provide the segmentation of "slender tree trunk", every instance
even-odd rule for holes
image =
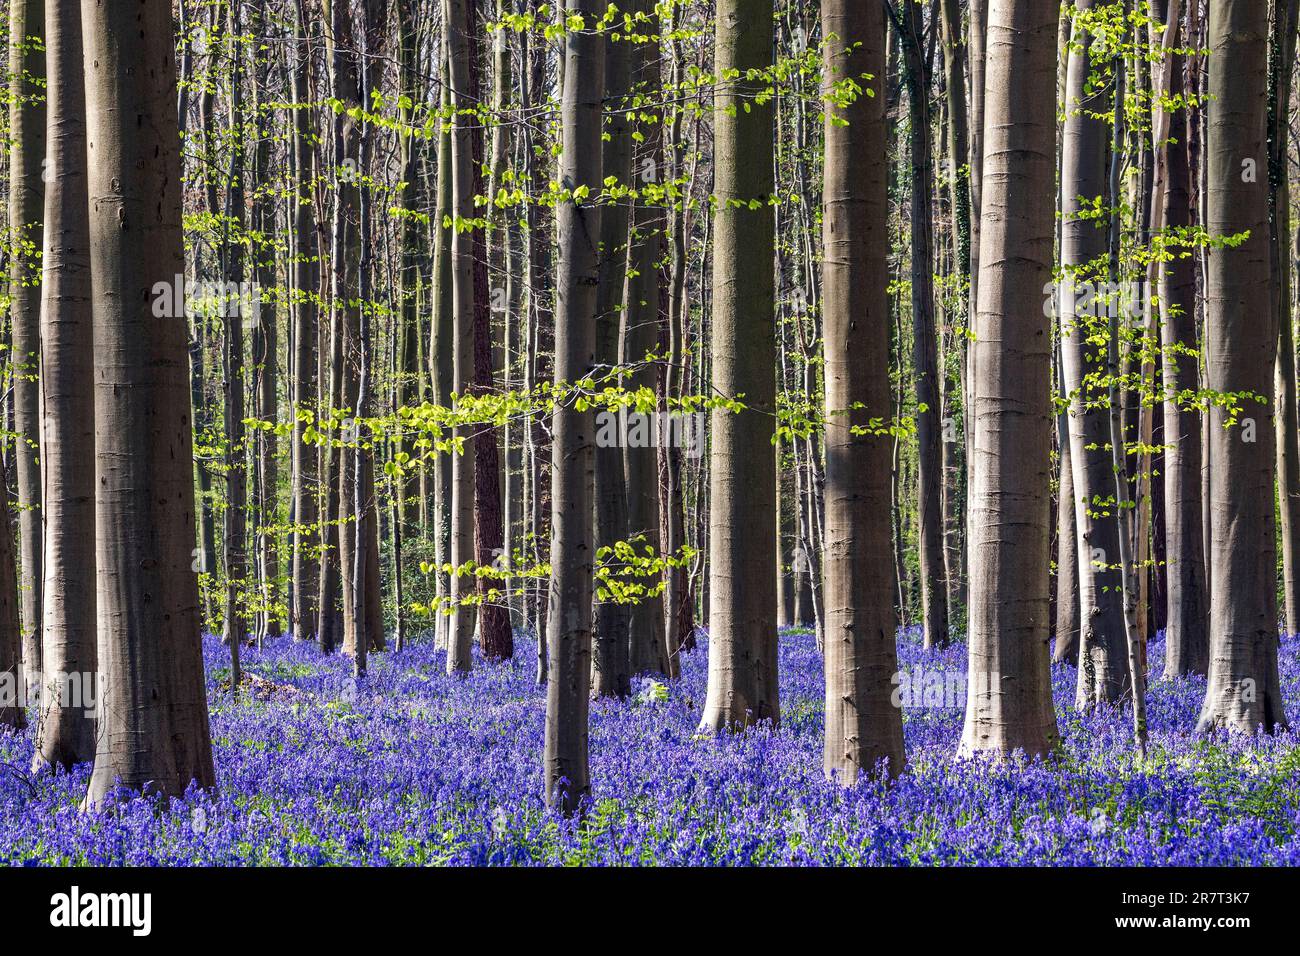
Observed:
[[[433,226],[432,307],[430,350],[430,373],[434,386],[434,402],[441,407],[451,408],[454,388],[454,305],[451,274],[452,266],[451,253],[453,228],[444,226],[444,222],[451,213],[452,192],[451,133],[444,127],[438,142],[436,197]],[[440,648],[447,648],[451,616],[445,603],[450,591],[449,577],[443,566],[450,561],[452,486],[452,461],[446,453],[438,453],[434,461],[434,482],[436,587],[435,643]],[[445,32],[439,47],[440,72],[442,89],[440,107],[445,116],[451,107]]]
[[[742,728],[755,721],[779,721],[776,603],[772,585],[775,573],[771,543],[776,535],[774,475],[768,467],[754,467],[771,453],[775,413],[774,216],[768,203],[774,187],[772,164],[752,160],[770,149],[774,134],[772,102],[759,95],[766,83],[750,79],[747,73],[771,67],[773,43],[773,0],[721,0],[717,5],[715,72],[721,77],[714,94],[715,193],[718,199],[714,229],[710,355],[712,394],[739,400],[745,406],[738,414],[721,408],[712,413],[709,468],[709,686],[701,726],[713,730]]]
[[[190,561],[195,539],[192,428],[187,379],[186,325],[183,318],[158,307],[184,266],[181,214],[181,156],[176,124],[176,83],[171,3],[152,0],[138,4],[83,4],[92,281],[94,307],[99,669],[97,750],[87,800],[97,804],[118,784],[180,796],[192,781],[207,788],[215,783],[201,657],[197,583]],[[121,124],[123,115],[139,117],[139,124]]]
[[[293,76],[294,119],[293,154],[295,179],[290,219],[293,227],[294,257],[291,269],[294,370],[292,396],[291,478],[294,520],[292,566],[293,606],[291,610],[291,627],[296,638],[311,639],[316,633],[319,566],[316,550],[320,542],[317,484],[319,477],[316,450],[303,440],[307,424],[299,418],[303,412],[317,413],[319,404],[317,364],[319,258],[321,253],[310,194],[316,171],[312,116],[306,105],[311,102],[312,39],[314,32],[304,11],[305,0],[298,0],[297,54]]]
[[[984,195],[974,355],[974,482],[970,504],[970,618],[968,698],[960,752],[1045,754],[1056,746],[1058,737],[1051,697],[1048,616],[1048,572],[1050,507],[1051,329],[1042,307],[1041,291],[1051,279],[1054,191],[1056,6],[1032,0],[992,0],[989,11],[984,138]]]
[[[1278,322],[1279,340],[1275,369],[1276,408],[1275,421],[1278,496],[1286,634],[1300,634],[1300,441],[1298,435],[1295,352],[1291,294],[1289,171],[1289,122],[1292,80],[1296,51],[1297,16],[1300,11],[1300,0],[1271,0],[1271,34],[1269,48],[1269,145],[1271,306]]]
[[[480,567],[509,566],[501,560],[504,537],[501,503],[501,479],[496,430],[480,426],[474,430],[473,477],[473,539],[475,563]],[[457,290],[457,316],[463,304],[472,306],[472,393],[482,396],[494,391],[487,239],[484,229],[476,227],[468,237],[457,236],[462,257],[468,253],[472,258],[467,275],[471,282],[468,302]],[[499,578],[475,577],[479,602],[477,621],[481,651],[487,660],[508,660],[514,652],[509,611],[503,595],[504,581]],[[481,45],[479,41],[479,0],[470,0],[459,52],[467,59],[463,65],[451,60],[454,91],[466,90],[466,103],[479,103],[481,85]],[[467,218],[477,216],[472,198],[483,193],[484,136],[481,124],[476,123],[466,131],[470,150],[469,179],[455,179],[457,211]],[[457,282],[465,275],[464,267],[458,264],[453,274]]]
[[[941,0],[940,10],[947,98],[947,145],[953,226],[953,264],[957,285],[957,300],[953,313],[956,325],[964,327],[969,321],[970,270],[972,242],[971,178],[969,117],[965,87],[967,56],[959,0]],[[965,604],[966,538],[964,532],[964,502],[958,488],[959,475],[945,469],[952,477],[945,485],[945,527],[948,539],[949,569],[949,617]],[[958,367],[964,370],[969,341],[965,335],[953,334],[959,354]],[[956,458],[955,440],[945,439],[945,446]],[[960,376],[964,409],[965,396],[964,373]],[[951,374],[945,374],[946,389],[951,389]],[[950,412],[945,411],[945,422],[951,419]]]
[[[627,305],[624,286],[628,265],[630,216],[627,202],[613,202],[601,211],[599,280],[596,295],[596,360],[600,375],[609,374],[619,363],[622,319]],[[606,109],[602,147],[603,176],[623,186],[630,186],[632,167],[632,140],[627,98],[631,83],[632,44],[626,36],[612,36],[607,40],[605,57]],[[623,469],[624,428],[598,427],[595,454],[596,536],[597,548],[611,548],[628,538],[628,488]],[[630,692],[630,618],[628,606],[612,599],[602,600],[596,597],[593,690],[599,696],[626,697]],[[612,416],[619,422],[627,420],[622,412],[605,410],[601,416]],[[619,569],[612,553],[608,559],[616,575]],[[612,385],[624,385],[621,374]]]
[[[1214,237],[1250,232],[1241,245],[1207,250],[1206,322],[1208,387],[1216,393],[1242,392],[1263,396],[1263,405],[1246,397],[1238,423],[1228,428],[1229,411],[1217,405],[1210,412],[1210,551],[1206,562],[1215,569],[1210,582],[1210,658],[1206,696],[1198,723],[1198,732],[1224,727],[1247,733],[1287,726],[1279,682],[1274,504],[1273,378],[1278,332],[1269,300],[1269,198],[1266,171],[1257,168],[1267,157],[1267,49],[1269,30],[1267,5],[1239,0],[1210,0],[1207,42],[1210,51],[1206,135],[1206,230]]]
[[[897,25],[901,35],[909,97],[909,144],[911,171],[910,283],[913,339],[913,370],[917,400],[916,429],[918,448],[917,476],[918,500],[918,546],[924,646],[928,648],[945,646],[949,640],[943,537],[940,387],[933,291],[933,166],[929,108],[930,78],[925,53],[922,49],[921,4],[908,2]]]
[[[1161,335],[1165,399],[1163,422],[1165,511],[1168,564],[1165,677],[1207,673],[1208,663],[1208,601],[1202,521],[1201,471],[1201,412],[1181,407],[1199,386],[1196,314],[1196,262],[1192,249],[1175,249],[1160,271]],[[1186,229],[1195,221],[1190,191],[1190,141],[1195,114],[1177,112],[1174,139],[1160,147],[1166,167],[1162,219],[1167,230]],[[1188,89],[1184,75],[1185,57],[1171,52],[1169,96],[1178,97]]]
[[[594,528],[594,411],[577,409],[573,395],[556,405],[552,426],[551,565],[547,631],[549,645],[544,770],[546,803],[570,815],[589,793],[588,728],[592,638],[592,606],[595,553]],[[555,385],[570,385],[591,374],[595,362],[599,263],[600,209],[571,195],[580,188],[597,194],[602,181],[601,114],[605,68],[605,35],[590,29],[603,9],[599,0],[570,0],[567,14],[584,18],[585,28],[569,31],[565,40],[565,64],[561,113],[562,143],[558,181],[572,194],[557,207],[559,261],[556,290]]]
[[[275,429],[258,428],[254,436],[253,536],[255,561],[254,573],[260,606],[257,619],[257,640],[282,634],[279,560],[278,507],[278,443]],[[278,423],[278,386],[279,318],[276,306],[270,301],[260,308],[252,332],[251,355],[252,360],[254,416],[261,422]],[[269,190],[259,187],[253,197],[251,223],[256,233],[268,238],[264,243],[253,242],[254,268],[258,296],[276,286],[275,244],[270,240],[276,233],[276,215]],[[270,71],[269,55],[265,43],[255,46],[252,58],[254,83],[251,107],[255,116],[262,116]],[[271,180],[271,136],[259,129],[250,181],[259,185]],[[273,28],[268,20],[267,0],[257,0],[256,17],[250,28],[254,35],[268,35]]]
[[[660,313],[668,308],[667,288],[661,280],[661,264],[666,260],[666,210],[642,200],[634,204],[625,293],[620,365],[632,367],[628,388],[655,390],[657,375],[646,357],[656,352],[659,344]],[[628,491],[628,529],[631,539],[641,535],[657,557],[662,554],[657,448],[628,444],[623,453],[623,471]],[[629,628],[631,672],[652,672],[678,676],[678,655],[667,639],[662,596],[643,595],[631,609]],[[636,189],[660,182],[665,165],[662,110],[647,106],[642,108],[649,118],[637,126],[644,140],[631,172]],[[639,43],[632,46],[632,90],[653,97],[662,84],[659,50],[654,44]],[[632,0],[631,13],[652,15],[654,7],[652,0]],[[653,589],[656,583],[651,577],[637,580],[644,588]]]
[[[477,592],[476,575],[458,570],[478,557],[474,544],[474,480],[475,456],[482,445],[470,439],[452,459],[450,562],[453,568],[448,596],[451,603],[446,665],[448,673],[469,672],[476,612],[472,604],[461,603]],[[478,106],[471,94],[471,47],[477,43],[472,5],[477,0],[444,0],[451,91],[456,114],[451,140],[452,217],[460,221],[474,218],[479,214],[474,205],[474,152],[472,127],[477,121],[470,112]],[[475,349],[475,237],[455,226],[451,237],[453,316],[453,394],[464,397],[471,390],[474,373]],[[456,438],[471,438],[471,428],[455,429]]]
[[[1073,484],[1073,470],[1067,416],[1063,414],[1058,417],[1059,454],[1057,528],[1056,603],[1054,662],[1065,662],[1075,665],[1078,661],[1080,626],[1079,569],[1075,517],[1076,497]]]
[[[849,0],[822,0],[826,116],[823,227],[823,313],[825,325],[826,456],[826,539],[824,555],[826,718],[823,770],[848,785],[886,760],[888,773],[897,774],[905,767],[901,712],[891,700],[897,663],[893,564],[878,558],[890,550],[890,435],[872,433],[870,419],[888,417],[891,398],[889,377],[887,157],[881,84],[884,73],[884,28],[881,5]],[[870,74],[876,95],[861,94],[832,112],[834,83]]]
[[[45,12],[43,0],[13,0],[9,5],[9,202],[11,338],[12,399],[20,545],[19,558],[23,659],[25,679],[29,692],[34,691],[42,672],[42,644],[43,530],[40,465],[38,459],[40,437],[38,372],[39,368],[41,295],[39,251],[43,248],[44,183],[43,174],[46,167]]]
[[[26,726],[23,689],[21,626],[17,575],[12,528],[9,486],[5,456],[0,456],[0,727],[21,730]]]
[[[226,490],[223,537],[226,582],[223,618],[224,638],[230,649],[232,695],[237,695],[241,681],[240,648],[248,633],[248,612],[249,582],[247,528],[247,451],[245,445],[246,425],[244,333],[247,319],[245,312],[248,303],[240,288],[245,280],[244,252],[246,156],[244,138],[245,120],[242,95],[243,72],[236,61],[231,72],[229,127],[230,147],[220,280],[227,289],[240,289],[240,294],[221,301],[223,356],[223,375]],[[241,5],[233,2],[228,9],[228,30],[236,56],[239,48],[234,38],[242,36]]]
[[[41,690],[39,727],[34,763],[67,766],[92,760],[95,752],[95,720],[87,702],[93,699],[96,665],[95,528],[95,473],[85,465],[94,448],[94,354],[89,245],[84,86],[80,10],[78,0],[51,0],[46,10],[45,36],[49,70],[47,151],[50,167],[46,188],[41,327],[42,468],[46,550],[42,633],[44,678]]]
[[[1097,383],[1104,376],[1106,353],[1094,343],[1107,337],[1106,310],[1114,305],[1102,294],[1092,294],[1105,280],[1106,231],[1098,227],[1093,206],[1107,191],[1107,138],[1110,126],[1106,116],[1111,91],[1091,78],[1094,43],[1088,31],[1076,21],[1067,70],[1061,173],[1061,257],[1065,274],[1058,301],[1064,391],[1070,401],[1069,430],[1080,611],[1079,661],[1076,704],[1083,710],[1101,702],[1116,702],[1128,690],[1119,550],[1119,509],[1115,503],[1106,394]],[[1077,0],[1080,13],[1094,10],[1093,0]]]

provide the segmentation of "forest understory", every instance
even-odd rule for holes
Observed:
[[[581,820],[548,809],[542,799],[541,756],[546,700],[526,659],[476,669],[464,680],[446,676],[442,652],[423,642],[378,657],[360,691],[345,658],[319,656],[310,645],[283,636],[246,656],[245,695],[230,701],[227,652],[215,638],[204,641],[215,759],[222,789],[168,800],[135,797],[101,812],[81,812],[89,766],[55,774],[29,774],[32,735],[0,733],[0,864],[179,865],[1109,865],[1113,866],[1300,865],[1300,737],[1295,730],[1254,740],[1235,734],[1192,734],[1206,683],[1196,676],[1153,682],[1149,699],[1150,751],[1147,763],[1135,763],[1125,712],[1116,706],[1081,714],[1074,707],[1075,667],[1054,664],[1051,677],[1063,747],[1049,760],[953,760],[964,720],[965,694],[950,695],[967,666],[963,644],[927,654],[915,628],[900,634],[900,672],[923,666],[927,675],[902,702],[909,771],[891,785],[865,780],[848,789],[826,781],[819,770],[823,719],[821,661],[809,631],[787,628],[781,635],[782,726],[717,739],[697,733],[706,680],[707,639],[684,656],[681,680],[640,679],[630,699],[595,702],[591,716],[592,786],[600,796]],[[1281,646],[1282,688],[1289,703],[1300,697],[1300,640],[1287,636]],[[1163,665],[1163,634],[1150,644],[1152,667]]]

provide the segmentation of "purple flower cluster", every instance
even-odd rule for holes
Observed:
[[[705,691],[707,640],[683,660],[683,678],[657,686],[643,680],[627,702],[593,701],[591,725],[593,803],[582,821],[566,820],[543,807],[540,770],[545,704],[527,654],[501,666],[480,662],[466,679],[445,676],[441,654],[425,644],[371,657],[371,674],[358,684],[349,679],[349,661],[285,637],[244,655],[252,679],[238,703],[221,690],[227,653],[215,639],[204,640],[219,788],[170,803],[137,797],[93,813],[78,809],[90,769],[31,775],[32,733],[0,734],[0,864],[910,864],[1105,864],[1128,865],[1300,864],[1300,735],[1194,737],[1204,680],[1153,681],[1150,695],[1151,757],[1142,768],[1133,763],[1128,710],[1113,707],[1085,716],[1073,710],[1074,668],[1054,667],[1054,690],[1064,747],[1056,761],[956,761],[964,701],[928,701],[916,688],[904,713],[910,771],[891,786],[868,780],[848,790],[822,779],[822,690],[821,661],[811,634],[788,631],[780,643],[782,726],[715,738],[695,733]],[[925,653],[916,633],[902,634],[899,669],[956,675],[965,669],[965,647]],[[1283,692],[1289,703],[1300,693],[1300,641],[1287,637],[1282,644]],[[1151,673],[1160,674],[1163,644],[1150,645]]]

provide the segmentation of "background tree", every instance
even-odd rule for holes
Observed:
[[[80,5],[74,0],[52,0],[46,7],[45,35],[49,73],[46,195],[41,310],[41,461],[44,478],[45,559],[42,634],[44,671],[35,762],[68,767],[94,758],[95,722],[86,705],[93,697],[93,687],[78,686],[84,699],[74,699],[59,675],[74,675],[81,685],[96,671],[95,471],[85,463],[94,457],[95,438],[93,321],[89,251],[84,82]]]
[[[38,369],[40,358],[40,321],[41,297],[39,253],[43,246],[44,172],[47,168],[45,91],[46,63],[44,39],[45,13],[43,0],[16,0],[9,5],[9,265],[13,395],[14,453],[20,546],[19,557],[23,659],[26,684],[32,688],[42,672],[42,597],[43,522],[41,512],[41,475],[38,457],[40,438]]]

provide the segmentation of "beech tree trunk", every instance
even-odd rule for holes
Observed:
[[[67,766],[92,760],[95,752],[95,719],[88,705],[93,696],[96,667],[95,472],[85,464],[93,455],[95,438],[93,317],[91,294],[86,155],[85,108],[80,3],[76,0],[51,0],[46,9],[45,37],[49,71],[47,148],[50,171],[47,175],[41,319],[42,468],[44,473],[45,561],[42,637],[44,677],[41,688],[39,725],[34,763]]]
[[[1196,260],[1191,250],[1174,250],[1173,258],[1163,263],[1160,273],[1161,330],[1163,386],[1169,397],[1164,403],[1164,460],[1163,467],[1168,565],[1165,677],[1206,673],[1208,666],[1208,599],[1202,519],[1201,470],[1202,431],[1200,411],[1181,407],[1177,396],[1193,394],[1199,383],[1196,307]],[[1162,148],[1165,165],[1163,217],[1166,229],[1186,228],[1196,221],[1190,190],[1190,142],[1196,117],[1181,112],[1173,114],[1171,137],[1175,139]],[[1188,90],[1183,70],[1190,67],[1183,54],[1171,53],[1169,96],[1176,97]]]
[[[594,523],[594,410],[578,410],[573,395],[556,404],[552,425],[551,526],[551,570],[547,624],[548,670],[544,768],[545,800],[568,815],[575,812],[589,792],[588,729],[592,642],[592,605],[595,558]],[[599,0],[570,0],[567,13],[584,19],[584,27],[566,33],[561,112],[562,150],[558,180],[569,196],[557,206],[559,262],[556,283],[555,384],[568,386],[591,374],[595,364],[601,209],[572,195],[583,187],[595,196],[602,184],[601,111],[605,70],[605,35],[590,28],[604,9]]]
[[[0,726],[21,731],[26,725],[26,716],[22,701],[23,674],[22,667],[22,642],[17,574],[12,527],[9,485],[5,456],[0,456]]]
[[[157,300],[170,295],[175,276],[184,272],[180,143],[176,123],[176,82],[171,3],[155,0],[130,5],[105,2],[82,3],[86,97],[89,215],[95,354],[97,603],[100,724],[87,802],[96,805],[118,785],[180,796],[192,781],[207,788],[215,784],[200,646],[197,577],[190,564],[195,540],[192,421],[188,390],[187,334],[184,316],[167,315]]]
[[[1289,122],[1293,71],[1295,66],[1297,17],[1300,12],[1300,0],[1271,0],[1271,33],[1269,47],[1269,137],[1270,297],[1280,334],[1275,368],[1276,405],[1275,410],[1279,532],[1282,549],[1282,577],[1286,634],[1300,634],[1300,424],[1297,420],[1296,361],[1292,313],[1290,245]]]
[[[823,768],[847,785],[885,760],[887,773],[897,774],[905,767],[901,712],[891,701],[897,664],[894,563],[878,559],[891,549],[890,488],[892,441],[890,434],[872,434],[870,419],[890,417],[891,393],[889,373],[887,145],[883,111],[884,29],[881,5],[853,0],[821,0],[826,115],[823,217],[823,302],[826,398],[826,537],[824,559],[826,722]],[[834,84],[869,73],[875,96],[862,92],[832,111]]]
[[[970,613],[968,698],[960,752],[1045,754],[1056,747],[1058,736],[1051,695],[1048,629],[1050,525],[1051,332],[1041,296],[1052,275],[1055,175],[1055,43],[1058,9],[1037,0],[991,0],[988,13],[981,246],[974,352],[974,480],[970,502]]]
[[[661,280],[661,269],[667,255],[665,232],[667,225],[666,210],[643,199],[634,204],[622,322],[620,364],[633,367],[626,387],[656,389],[656,375],[646,358],[659,348],[660,314],[668,309],[668,288]],[[656,555],[664,555],[660,532],[660,512],[657,449],[629,444],[623,451],[623,471],[628,491],[628,531],[631,538],[641,535]],[[678,677],[678,657],[666,638],[663,597],[643,595],[630,611],[629,638],[632,673],[652,672]],[[633,185],[640,189],[660,181],[664,167],[662,110],[648,105],[641,109],[650,119],[637,125],[643,140],[631,169]],[[660,57],[654,44],[633,44],[631,77],[634,92],[650,93],[662,87]],[[630,13],[653,15],[653,0],[631,0]],[[636,582],[651,591],[656,585],[654,578],[640,578]]]
[[[752,160],[770,148],[774,133],[772,102],[758,95],[767,85],[746,73],[771,67],[773,52],[773,0],[720,0],[716,8],[715,73],[722,78],[714,91],[714,137],[716,213],[713,228],[710,353],[712,394],[742,402],[743,411],[713,410],[710,434],[708,539],[709,555],[709,683],[701,727],[716,730],[742,728],[757,721],[779,721],[774,542],[776,491],[773,471],[766,466],[775,430],[774,217],[769,201],[774,188],[772,164]]]
[[[627,305],[624,286],[628,268],[630,215],[627,201],[616,201],[601,210],[599,281],[596,293],[596,359],[599,375],[609,374],[619,363],[622,319]],[[621,35],[607,38],[605,57],[606,112],[602,145],[603,176],[629,187],[632,170],[632,141],[627,99],[631,83],[632,41]],[[595,624],[593,671],[593,692],[599,696],[626,697],[630,692],[630,618],[628,606],[611,599],[601,600],[598,595],[594,608]],[[623,469],[624,433],[614,428],[615,442],[598,441],[595,449],[596,539],[598,550],[628,539],[628,487]],[[612,554],[607,558],[615,575],[620,570]],[[597,436],[611,434],[611,428],[597,429]],[[621,375],[614,384],[626,385]]]
[[[1288,726],[1279,686],[1274,501],[1274,429],[1271,411],[1278,330],[1269,299],[1269,192],[1266,170],[1257,167],[1268,158],[1267,117],[1269,16],[1266,4],[1241,0],[1210,0],[1208,25],[1209,71],[1206,111],[1206,228],[1213,237],[1250,232],[1241,245],[1207,250],[1206,324],[1208,388],[1217,393],[1245,392],[1264,397],[1264,404],[1245,397],[1238,423],[1227,428],[1228,410],[1217,405],[1210,411],[1209,444],[1211,466],[1209,480],[1210,540],[1210,657],[1206,695],[1198,723],[1198,732],[1224,727],[1248,733]]]
[[[1101,702],[1116,702],[1127,690],[1127,658],[1120,562],[1119,511],[1115,503],[1106,394],[1097,384],[1106,371],[1106,350],[1095,343],[1106,335],[1106,310],[1115,304],[1089,291],[1107,280],[1103,269],[1108,237],[1092,212],[1095,203],[1107,193],[1107,145],[1110,90],[1093,78],[1092,37],[1076,23],[1067,70],[1061,168],[1061,258],[1065,275],[1058,298],[1063,384],[1070,401],[1069,430],[1080,614],[1079,662],[1076,702],[1082,710]],[[1080,13],[1094,9],[1093,0],[1077,0]]]
[[[907,2],[897,25],[901,34],[909,98],[909,148],[911,167],[910,281],[913,345],[912,356],[916,395],[918,549],[924,646],[928,648],[944,646],[949,642],[947,594],[943,536],[940,378],[933,284],[933,168],[929,102],[930,72],[922,49],[921,4]]]
[[[38,251],[42,249],[46,158],[46,56],[44,46],[45,12],[43,0],[14,0],[9,5],[9,231],[11,250],[9,261],[11,336],[12,403],[14,432],[13,455],[16,467],[22,642],[25,681],[30,695],[42,674],[42,592],[43,526],[41,503],[39,388],[41,287]]]
[[[472,667],[471,653],[477,612],[472,603],[461,603],[477,594],[477,576],[459,570],[478,558],[474,537],[475,456],[482,446],[478,441],[466,440],[462,452],[451,457],[450,560],[452,568],[448,598],[451,604],[446,663],[447,673],[467,673]],[[471,4],[477,0],[445,0],[444,7],[452,98],[456,113],[451,139],[452,219],[469,220],[480,214],[474,205],[475,157],[473,126],[477,124],[471,111],[479,105],[470,94],[472,46],[478,42]],[[476,346],[475,237],[454,225],[451,237],[451,280],[453,303],[452,367],[452,392],[457,396],[467,396],[473,384]],[[457,428],[456,437],[471,439],[473,428]]]
[[[303,107],[294,110],[293,152],[294,180],[290,218],[293,230],[294,256],[290,271],[293,296],[291,307],[294,352],[292,393],[291,480],[293,518],[291,630],[296,638],[311,639],[316,635],[319,564],[315,551],[321,539],[319,526],[317,450],[303,440],[306,424],[298,418],[301,412],[319,413],[317,337],[319,333],[318,310],[319,259],[322,253],[321,238],[313,217],[312,193],[316,171],[312,111]],[[292,94],[295,104],[311,103],[312,71],[311,40],[315,33],[304,11],[305,0],[298,0],[298,18]]]

